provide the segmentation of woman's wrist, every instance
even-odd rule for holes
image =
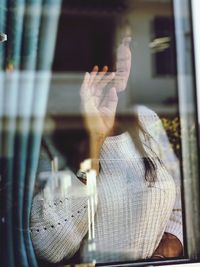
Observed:
[[[96,170],[97,174],[99,173],[99,161],[101,148],[106,138],[107,137],[103,134],[96,133],[92,133],[90,136],[90,157],[92,161],[92,169]]]
[[[93,131],[89,133],[89,135],[90,139],[95,141],[96,142],[101,143],[99,144],[103,143],[107,136],[107,134]]]

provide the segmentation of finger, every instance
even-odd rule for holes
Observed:
[[[88,84],[90,79],[90,75],[87,71],[84,76],[83,82],[81,88],[83,88],[87,86],[88,86]]]
[[[87,72],[86,71],[84,78],[80,91],[80,96],[82,97],[86,96],[85,97],[88,95],[89,92],[89,88],[88,84],[89,86],[90,74]]]
[[[107,73],[109,68],[108,67],[106,64],[102,69],[102,71],[100,71],[98,76],[101,78],[102,77]]]
[[[99,69],[97,65],[95,65],[92,70],[92,72],[98,72]]]
[[[99,85],[99,86],[96,87],[96,90],[93,95],[95,96],[95,102],[98,107],[99,105],[102,101],[103,99],[104,101],[105,97],[104,93],[108,94],[107,93],[104,89],[107,85],[107,84],[113,80],[115,76],[115,73],[112,73],[106,77],[104,77],[104,78]]]
[[[86,71],[83,82],[84,85],[88,85],[89,80],[90,78],[90,74],[87,72]]]
[[[108,94],[108,101],[107,105],[108,109],[113,110],[111,111],[116,111],[118,100],[118,98],[116,90],[113,86],[113,88],[111,88]]]
[[[90,74],[89,87],[91,88],[93,86],[93,82],[95,78],[99,68],[98,67],[96,64],[93,68],[92,72]]]
[[[108,71],[108,67],[109,66],[105,65],[102,70],[102,72],[107,72]]]
[[[93,90],[94,90],[93,95],[95,98],[95,102],[98,107],[99,105],[104,98],[104,93],[106,93],[104,89],[107,85],[110,82],[114,79],[115,75],[115,73],[111,73],[111,74],[105,77],[101,80],[102,81],[98,83]]]
[[[96,87],[97,87],[99,82],[100,82],[107,72],[108,70],[108,66],[104,66],[102,69],[102,71],[98,73],[98,76],[97,74],[93,83],[93,86]]]
[[[94,79],[91,87],[91,91],[92,95],[96,95],[97,97],[98,93],[97,95],[96,92],[98,89],[98,85],[99,83],[103,78],[107,72],[108,70],[108,66],[105,65],[102,69],[102,71],[96,74],[95,78]],[[96,101],[95,101],[98,106],[100,99],[96,99]]]
[[[102,91],[115,77],[115,73],[113,72],[108,75],[103,77],[96,86],[96,90],[95,95],[99,96],[100,94],[101,96]]]
[[[107,110],[107,112],[111,113],[115,113],[117,107],[118,99],[117,93],[115,88],[114,87],[110,89],[107,95],[104,99],[102,104],[102,108],[105,110],[103,111]]]

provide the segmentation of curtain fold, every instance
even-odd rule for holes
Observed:
[[[17,124],[15,142],[14,169],[14,197],[16,205],[14,211],[14,239],[15,255],[17,266],[28,266],[28,258],[26,252],[24,237],[24,231],[28,231],[28,229],[24,229],[23,222],[23,208],[24,190],[27,190],[25,186],[25,181],[27,158],[27,153],[29,134],[30,130],[31,108],[33,97],[34,83],[37,52],[39,31],[41,14],[42,2],[41,0],[27,0],[25,8],[24,22],[22,42],[21,63],[21,69],[19,81],[19,86],[17,106]],[[35,266],[37,264],[35,260],[34,262]]]
[[[51,74],[51,67],[53,59],[59,17],[61,5],[61,0],[54,1],[52,0],[44,0],[43,3],[41,23],[38,47],[37,62],[37,67],[36,65],[37,73],[35,79],[35,84],[32,107],[32,116],[31,128],[28,152],[27,172],[25,185],[29,189],[25,191],[24,200],[24,228],[29,230],[30,222],[30,218],[31,204],[33,195],[33,191],[35,178],[35,174],[37,170],[37,159],[39,158],[39,154],[41,141],[41,136],[43,125],[43,121],[46,110],[46,106],[48,97],[48,91],[50,82]],[[27,253],[29,261],[29,266],[34,266],[34,253],[31,240],[30,233],[29,231],[25,231],[24,234],[26,243]]]
[[[3,72],[5,53],[5,43],[1,43],[3,44],[0,44],[0,266],[2,266],[3,252],[4,245],[3,242],[3,226],[4,222],[3,205],[3,190],[4,184],[3,186],[2,171],[2,131],[3,127],[2,123],[3,117],[3,104],[4,84],[4,70]],[[1,32],[5,32],[6,28],[6,10],[7,6],[6,4],[6,0],[2,0],[0,6],[0,30]]]
[[[13,178],[14,152],[15,154],[14,148],[16,125],[17,96],[18,92],[18,87],[19,71],[21,50],[22,32],[23,28],[24,6],[24,0],[9,0],[7,4],[7,20],[6,27],[7,33],[9,37],[6,47],[5,67],[6,69],[4,81],[4,90],[3,117],[3,138],[2,142],[3,154],[3,166],[2,173],[3,183],[5,186],[4,193],[3,206],[5,222],[3,226],[4,253],[3,254],[3,266],[15,266],[14,252],[13,231],[13,210],[15,206],[13,195]]]

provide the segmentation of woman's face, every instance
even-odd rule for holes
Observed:
[[[119,92],[124,91],[126,88],[128,80],[130,74],[131,64],[131,53],[130,48],[129,46],[131,41],[131,37],[124,37],[121,44],[119,46],[117,50],[116,66],[115,85],[116,91]]]

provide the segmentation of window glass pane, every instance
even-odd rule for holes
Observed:
[[[47,220],[53,222],[57,230],[56,241],[62,252],[53,254],[53,243],[45,251],[60,260],[65,256],[66,262],[95,262],[99,263],[126,262],[154,257],[159,260],[163,256],[177,257],[182,255],[181,247],[183,243],[179,161],[181,153],[180,144],[180,121],[178,107],[178,97],[175,74],[176,67],[174,37],[173,10],[172,2],[155,1],[150,3],[146,1],[132,1],[121,6],[120,2],[116,2],[111,8],[106,3],[98,6],[88,2],[88,6],[80,3],[74,4],[63,3],[63,12],[60,18],[53,68],[53,74],[47,110],[53,129],[46,133],[44,141],[52,143],[62,157],[57,161],[76,175],[81,163],[88,158],[93,158],[91,165],[99,173],[96,180],[97,197],[91,188],[89,199],[82,195],[85,188],[84,182],[73,194],[72,189],[75,177],[71,174],[71,188],[67,192],[68,201],[61,194],[50,200],[53,210],[48,210],[51,214]],[[95,179],[92,173],[85,174],[78,171],[79,180],[84,181],[84,177],[88,175],[87,188],[91,179]],[[173,241],[176,247],[171,254],[163,250],[170,251]],[[57,223],[61,223],[63,231],[58,229]],[[81,166],[81,171],[86,171],[88,167]],[[33,238],[37,238],[38,234],[33,233]],[[103,71],[108,72],[102,78]],[[50,234],[51,238],[55,238],[55,234]],[[51,197],[56,193],[52,190]],[[116,11],[121,7],[121,13]],[[66,178],[69,184],[69,174]],[[52,157],[57,156],[54,151]],[[62,207],[60,201],[64,202]]]
[[[196,115],[195,98],[193,78],[191,27],[189,1],[153,0],[118,0],[74,1],[35,0],[19,1],[4,1],[0,10],[0,40],[5,41],[0,44],[0,153],[1,195],[0,260],[0,266],[54,266],[84,263],[104,265],[117,263],[121,266],[126,263],[141,261],[162,261],[192,257],[195,253],[198,219],[195,213],[198,209],[197,200],[197,182]],[[193,212],[192,223],[189,218]]]

